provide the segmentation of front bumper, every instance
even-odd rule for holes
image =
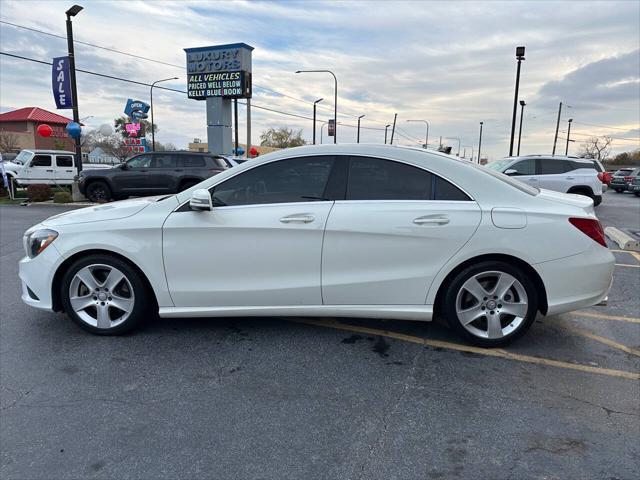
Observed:
[[[615,259],[612,253],[607,249],[594,242],[592,246],[583,253],[560,259],[533,265],[543,281],[547,295],[548,315],[555,315],[596,305],[606,299],[612,283]]]
[[[19,276],[22,286],[22,299],[24,303],[35,308],[46,310],[52,310],[52,289],[53,277],[58,267],[62,262],[63,258],[55,247],[55,241],[39,255],[34,258],[30,258],[26,256],[19,261]]]

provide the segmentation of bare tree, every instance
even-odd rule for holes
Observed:
[[[4,131],[0,131],[0,152],[10,153],[18,149],[19,145],[18,137],[14,133]]]
[[[608,158],[611,148],[612,138],[608,136],[592,136],[581,144],[580,157],[602,160]]]
[[[302,137],[302,129],[298,130],[289,129],[285,127],[277,129],[271,127],[260,134],[261,146],[275,147],[280,148],[287,148],[305,145],[305,141]]]

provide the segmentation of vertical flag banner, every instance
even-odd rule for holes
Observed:
[[[73,107],[70,78],[70,66],[68,56],[58,57],[53,59],[52,72],[52,86],[55,103],[58,109],[72,109]]]

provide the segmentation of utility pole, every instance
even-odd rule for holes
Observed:
[[[520,122],[519,129],[519,134],[518,143],[517,154],[519,157],[520,153],[520,149],[521,139],[523,120],[523,114],[524,108],[526,104],[524,100],[520,100],[521,112]]]
[[[361,118],[365,117],[365,115],[361,115],[358,117],[357,132],[357,143],[360,143],[360,130]]]
[[[523,46],[516,47],[517,68],[514,100],[513,107],[512,124],[510,142],[509,157],[513,156],[514,139],[517,109],[519,86],[521,65],[521,61],[525,59],[524,55],[525,53],[525,47]]]
[[[247,113],[247,131],[246,154],[246,158],[249,159],[249,152],[251,148],[251,99],[247,97],[246,101]]]
[[[568,128],[566,141],[565,156],[569,155],[568,154],[568,150],[569,146],[570,138],[571,125],[573,120],[571,117],[568,121]]]
[[[387,135],[388,127],[392,126],[390,125],[392,124],[389,124],[385,126],[385,141],[384,139],[385,146],[387,143]]]
[[[234,133],[235,147],[234,152],[235,156],[238,156],[239,143],[238,120],[238,99],[234,97]]]
[[[554,139],[552,154],[552,156],[555,156],[557,139],[558,138],[559,126],[561,116],[562,106],[562,101],[561,103],[560,101],[559,106],[556,129]]]
[[[394,118],[392,131],[390,144],[393,144],[395,130],[397,117],[397,112],[395,115],[394,113]]]
[[[74,45],[72,25],[71,17],[75,17],[84,8],[78,5],[74,5],[66,11],[66,27],[68,51],[71,89],[73,108],[72,106],[73,116],[73,121],[79,124],[80,123],[76,79]],[[80,135],[75,139],[75,159],[78,173],[82,172],[82,159],[81,140]]]
[[[479,143],[478,150],[478,164],[480,164],[481,151],[482,135],[483,127],[483,123],[481,120],[480,125]]]

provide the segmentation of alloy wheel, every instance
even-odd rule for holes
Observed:
[[[81,320],[91,326],[102,329],[114,328],[126,321],[131,314],[135,304],[134,290],[130,281],[122,271],[110,265],[102,264],[93,264],[84,267],[77,271],[71,280],[68,293],[70,305]]]
[[[486,271],[474,275],[464,282],[456,297],[456,312],[459,322],[468,332],[477,337],[485,339],[500,339],[514,332],[525,320],[529,307],[527,294],[523,284],[513,276],[507,273],[499,271]]]

